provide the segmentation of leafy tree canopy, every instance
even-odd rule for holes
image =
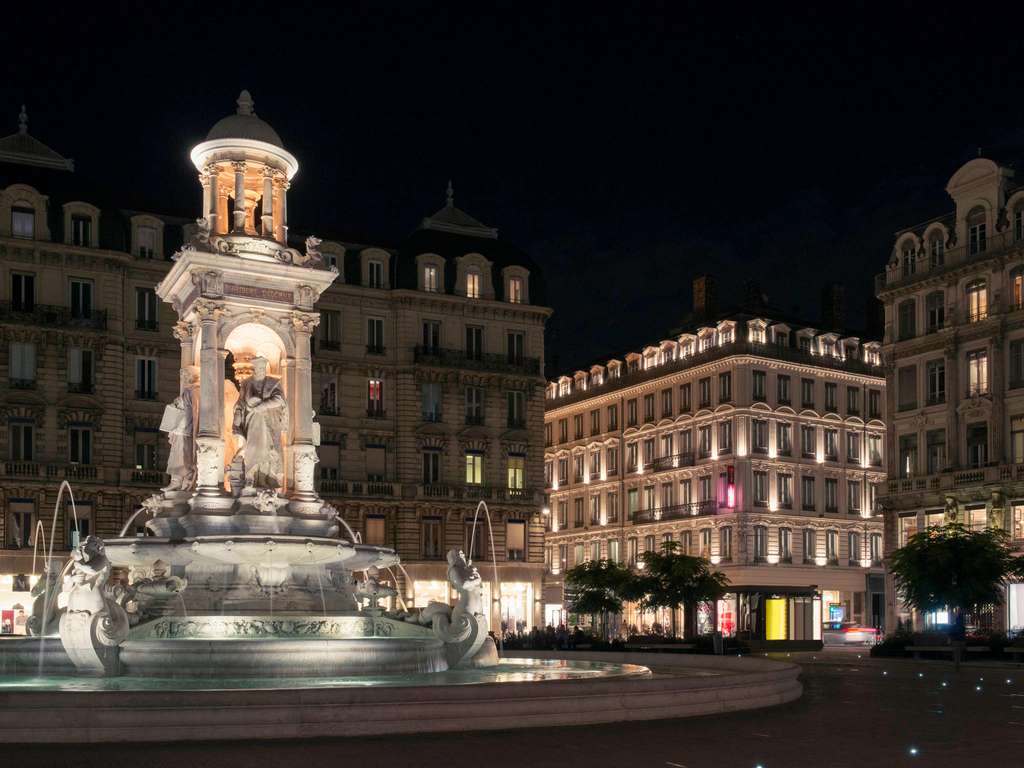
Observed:
[[[623,600],[634,599],[633,583],[633,575],[628,568],[611,560],[592,560],[573,567],[565,572],[565,586],[568,610],[573,613],[590,614],[618,613],[622,611]]]
[[[644,610],[663,608],[675,609],[682,605],[688,605],[719,599],[731,584],[725,575],[712,569],[706,558],[690,556],[677,552],[677,542],[664,542],[661,552],[645,552],[641,558],[643,567],[632,586],[632,593],[640,597],[641,606]]]

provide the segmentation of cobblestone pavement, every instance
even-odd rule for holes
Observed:
[[[794,654],[792,659],[804,665],[805,696],[797,702],[773,709],[693,719],[545,729],[288,742],[114,745],[71,747],[53,745],[6,747],[11,767],[63,766],[223,768],[297,766],[301,768],[459,766],[538,768],[549,766],[616,766],[668,768],[740,768],[847,767],[934,766],[943,768],[1024,765],[1024,668],[1009,664],[969,665],[956,674],[949,663],[874,660],[845,651],[820,654]]]

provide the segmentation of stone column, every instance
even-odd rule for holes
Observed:
[[[243,232],[245,227],[245,220],[246,216],[245,201],[244,175],[246,168],[245,162],[232,162],[232,167],[234,171],[234,196],[233,219],[233,230],[236,232]]]
[[[204,197],[204,215],[208,220],[211,234],[217,234],[219,197],[218,170],[216,165],[209,165],[206,172],[209,178],[209,198]]]
[[[310,338],[320,319],[317,314],[294,311],[291,315],[295,345],[295,356],[290,384],[294,384],[289,396],[292,406],[292,433],[291,438],[293,465],[292,477],[295,499],[308,501],[316,499],[315,480],[315,466],[317,459],[313,419]]]
[[[194,364],[194,327],[190,324],[183,321],[178,321],[174,326],[172,331],[174,338],[178,340],[180,344],[180,368],[186,368]]]
[[[957,407],[960,401],[961,383],[959,377],[959,370],[957,350],[955,343],[950,343],[944,349],[946,385],[947,424],[946,445],[947,456],[946,460],[947,466],[956,468],[960,466],[959,418]]]
[[[223,365],[218,328],[219,320],[225,311],[223,305],[204,299],[196,301],[195,309],[201,325],[200,374],[200,402],[197,444],[197,484],[199,494],[205,496],[220,496],[223,491],[224,465],[223,412]]]
[[[198,177],[203,191],[203,200],[202,209],[203,215],[209,222],[209,213],[211,205],[211,176],[205,167]]]
[[[280,213],[281,227],[280,243],[287,245],[288,226],[287,217],[287,192],[290,187],[289,182],[283,181],[281,185],[280,202]]]
[[[261,220],[261,233],[263,237],[274,237],[273,196],[273,173],[272,169],[264,168],[263,175],[262,211]]]

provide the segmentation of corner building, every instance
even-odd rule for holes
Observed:
[[[953,210],[898,232],[886,270],[876,277],[876,294],[885,306],[884,361],[888,386],[890,426],[889,480],[881,501],[885,509],[886,555],[905,544],[911,535],[928,527],[957,521],[973,529],[999,527],[1009,533],[1018,552],[1024,550],[1024,187],[1009,164],[978,156],[961,166],[945,185]],[[970,623],[981,628],[1018,631],[1024,628],[1024,586],[1010,583],[1004,605],[971,618]],[[898,620],[917,628],[948,622],[946,611],[919,616],[900,602],[891,576],[887,582],[887,611],[890,627]]]
[[[393,575],[405,603],[449,602],[445,552],[453,546],[472,550],[492,606],[491,622],[530,627],[540,621],[543,568],[543,488],[544,326],[548,317],[540,271],[528,256],[456,206],[451,186],[443,206],[400,241],[369,240],[317,228],[319,252],[339,276],[315,305],[322,317],[312,340],[313,405],[319,428],[317,490],[364,542],[396,548],[406,571]],[[73,163],[30,134],[24,111],[17,132],[0,140],[0,607],[5,619],[32,608],[28,587],[42,570],[32,551],[49,545],[58,485],[66,478],[73,487],[81,535],[116,536],[124,527],[143,534],[146,516],[135,514],[142,500],[166,483],[167,442],[159,427],[164,406],[179,394],[180,347],[171,307],[159,301],[153,289],[168,274],[175,251],[196,233],[198,200],[178,206],[179,215],[138,207],[129,188],[122,199],[108,197],[77,172]],[[237,206],[231,198],[237,179],[203,172],[203,205],[216,234],[233,225],[250,234],[301,247],[308,233],[290,227],[287,193],[294,179],[261,178],[266,205],[249,195]],[[236,112],[215,125],[206,138],[249,138],[284,148],[278,133],[253,112],[252,99],[243,92]],[[62,558],[74,542],[73,514],[66,494],[57,512],[53,546]],[[482,512],[473,542],[471,521],[480,499],[488,504],[490,521]]]
[[[712,283],[701,277],[694,284],[694,307],[705,319],[662,341],[549,382],[545,418],[545,468],[548,492],[546,621],[566,621],[561,574],[584,561],[606,558],[638,567],[640,555],[673,540],[682,553],[706,557],[730,579],[734,590],[711,612],[699,614],[696,625],[703,633],[716,627],[726,635],[742,634],[759,645],[820,641],[822,621],[852,621],[882,625],[882,524],[874,512],[877,488],[884,480],[883,463],[885,383],[879,365],[879,343],[785,319],[761,305],[719,315],[710,312]],[[671,616],[642,614],[630,605],[623,616],[624,630],[647,631],[656,620],[668,629]]]

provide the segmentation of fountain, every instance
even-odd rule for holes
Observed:
[[[523,709],[509,696],[472,683],[619,680],[654,682],[648,669],[627,659],[501,658],[490,634],[482,577],[462,551],[448,551],[448,581],[458,601],[410,608],[380,574],[404,570],[394,549],[363,543],[335,508],[320,499],[313,478],[320,432],[311,401],[311,336],[320,319],[313,305],[338,274],[321,258],[316,237],[306,238],[304,252],[287,245],[286,191],[299,166],[270,126],[255,116],[248,92],[241,93],[237,113],[219,122],[191,154],[203,185],[203,215],[156,292],[179,315],[173,334],[180,343],[180,387],[159,425],[169,441],[168,485],[150,495],[113,538],[85,537],[59,570],[52,560],[56,515],[50,532],[44,578],[36,586],[29,638],[0,641],[0,735],[6,741],[48,739],[57,731],[62,739],[162,738],[168,725],[188,726],[190,738],[218,738],[245,733],[267,736],[260,723],[292,719],[253,720],[247,732],[230,723],[267,688],[276,688],[273,707],[310,707],[300,692],[313,688],[327,692],[324,706],[338,709],[349,733],[507,726],[531,722],[526,712],[546,713],[545,725],[573,721],[565,709],[589,688],[529,693]],[[620,694],[598,687],[592,710],[613,719],[622,717]],[[666,704],[664,680],[652,689],[652,712],[670,713],[693,693],[677,693]],[[39,733],[2,714],[22,700],[36,715]],[[782,674],[777,701],[792,699],[796,674]],[[449,715],[429,690],[451,685]],[[494,561],[490,514],[482,501],[473,516],[473,534],[483,508]],[[133,521],[145,514],[145,535],[127,535]],[[104,724],[91,718],[92,704],[103,700]],[[324,724],[297,735],[337,732]],[[236,693],[215,701],[195,694]],[[75,509],[70,486],[63,482],[56,510],[66,490]],[[396,698],[384,692],[396,687],[405,692]],[[501,595],[495,564],[494,589]]]

